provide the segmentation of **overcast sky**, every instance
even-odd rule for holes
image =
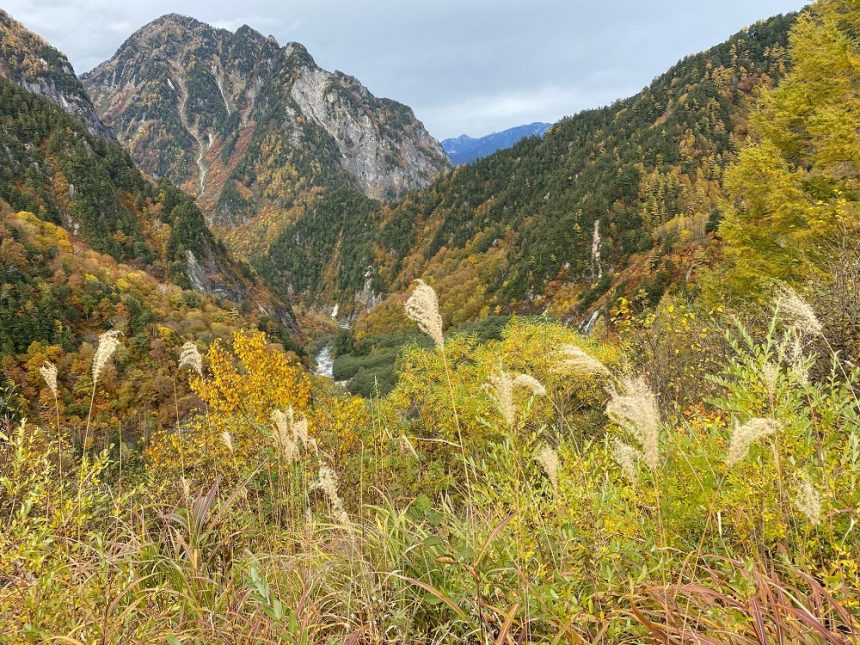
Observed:
[[[434,136],[440,139],[465,133],[475,136],[534,121],[552,122],[586,108],[604,105],[638,91],[683,56],[706,49],[760,18],[798,9],[807,4],[801,0],[207,0],[1,0],[3,9],[68,55],[77,72],[85,72],[112,55],[133,31],[162,14],[177,12],[233,31],[245,23],[266,35],[273,34],[281,44],[294,40],[304,44],[321,67],[340,70],[357,77],[375,94],[409,104]]]

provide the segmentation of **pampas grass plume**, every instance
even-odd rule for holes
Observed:
[[[613,391],[610,400],[606,407],[607,415],[636,438],[641,448],[642,458],[652,471],[656,470],[659,464],[659,441],[660,419],[655,395],[641,376],[632,380],[628,379],[624,381],[624,394]]]
[[[780,429],[779,423],[773,419],[765,418],[754,418],[749,420],[742,425],[736,424],[731,436],[730,444],[726,459],[726,464],[730,468],[745,458],[751,445],[760,439],[769,436]]]
[[[202,379],[203,375],[203,359],[196,345],[192,341],[188,341],[183,344],[178,364],[178,368],[189,367],[193,369]]]
[[[417,280],[418,284],[412,294],[406,302],[405,307],[407,316],[416,323],[421,331],[430,337],[438,348],[444,348],[443,324],[439,309],[437,296],[435,290],[421,280]]]
[[[786,285],[782,285],[778,288],[775,300],[777,308],[782,312],[788,322],[794,325],[798,331],[807,336],[823,336],[823,327],[814,310],[795,290]]]
[[[99,343],[93,359],[92,368],[92,375],[94,384],[98,382],[100,375],[119,345],[119,341],[118,336],[122,333],[117,330],[110,330],[100,335],[99,339]]]
[[[58,398],[58,388],[57,381],[58,369],[51,361],[45,361],[39,369],[41,375],[55,398]]]
[[[802,513],[814,526],[820,524],[821,504],[819,493],[806,476],[801,476],[797,483],[797,493],[794,499],[794,504],[798,511]]]
[[[220,437],[222,442],[231,454],[235,453],[234,452],[234,446],[232,436],[230,432],[225,430],[221,433]]]
[[[637,479],[637,463],[642,457],[642,453],[636,448],[615,437],[612,442],[611,453],[615,461],[621,468],[623,473],[634,483]]]
[[[510,428],[514,424],[516,417],[516,408],[513,396],[515,386],[530,390],[534,396],[543,396],[547,394],[543,385],[536,379],[530,375],[520,374],[513,376],[500,369],[496,374],[492,375],[484,386],[485,390],[489,393],[505,422]]]
[[[559,359],[555,369],[582,372],[596,376],[610,376],[611,374],[608,368],[599,360],[574,345],[563,345],[556,353]]]
[[[318,480],[311,487],[320,489],[329,501],[332,511],[332,515],[336,522],[344,526],[350,526],[351,522],[349,517],[345,510],[344,504],[338,493],[338,479],[336,474],[333,469],[324,463],[320,463],[318,474]]]
[[[554,489],[557,489],[560,466],[559,458],[556,450],[547,444],[544,444],[538,454],[538,460],[546,473]]]

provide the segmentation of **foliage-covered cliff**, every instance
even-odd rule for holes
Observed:
[[[28,90],[40,95],[84,123],[90,132],[104,138],[115,141],[114,135],[100,120],[87,93],[76,76],[72,67],[65,55],[25,28],[0,8],[0,76],[7,78]]]
[[[30,91],[29,73],[36,55],[40,78],[48,78],[68,96],[83,90],[62,56],[49,57],[54,50],[2,14],[3,24],[16,30],[3,32],[4,63],[0,68],[0,350],[4,376],[27,393],[42,359],[63,353],[68,373],[82,375],[96,336],[110,327],[121,331],[130,342],[128,359],[132,367],[154,349],[172,351],[190,337],[211,340],[246,325],[262,327],[284,343],[295,323],[289,304],[271,295],[248,266],[235,262],[211,233],[193,199],[165,180],[153,184],[145,178],[116,141],[91,133],[86,119],[53,103],[51,94]],[[158,426],[167,418],[166,372],[154,381],[138,379],[131,368],[124,387],[115,391],[109,407],[116,414],[137,414]]]
[[[289,325],[293,324],[289,305],[270,295],[249,270],[231,259],[222,244],[213,237],[193,199],[174,187],[166,180],[154,185],[147,181],[119,145],[90,133],[82,122],[35,94],[0,76],[0,183],[0,198],[9,203],[13,209],[33,212],[43,219],[68,229],[72,235],[95,250],[147,271],[157,278],[236,302],[264,308],[270,315]]]

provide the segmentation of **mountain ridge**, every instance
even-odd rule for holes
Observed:
[[[350,187],[376,199],[391,198],[428,183],[448,167],[447,156],[407,106],[375,97],[352,76],[320,69],[303,44],[289,42],[282,48],[272,36],[266,37],[246,25],[231,33],[179,14],[167,14],[140,28],[121,45],[114,56],[81,77],[97,109],[140,166],[155,177],[167,176],[195,196],[210,221],[227,228],[250,222],[267,206],[285,210],[310,187]]]
[[[314,298],[329,307],[337,303],[343,313],[383,301],[369,313],[364,328],[392,329],[406,324],[402,311],[402,294],[417,277],[435,286],[446,309],[445,318],[455,326],[476,318],[505,313],[551,313],[568,320],[588,319],[597,308],[604,311],[623,294],[643,306],[655,303],[667,289],[695,283],[697,274],[714,258],[713,233],[721,217],[722,174],[747,136],[747,121],[760,89],[774,86],[788,68],[788,33],[797,13],[767,19],[737,33],[719,45],[680,60],[641,91],[610,106],[585,111],[557,122],[543,138],[533,137],[441,176],[431,185],[369,212],[351,225],[351,264],[341,263],[340,211],[316,209],[313,227],[300,221],[285,228],[270,246],[278,251],[256,266],[263,276],[309,285]],[[302,260],[304,251],[293,247],[295,238],[310,248],[309,235],[333,258],[319,267]]]
[[[535,122],[517,126],[478,137],[474,137],[464,134],[457,137],[444,139],[440,143],[454,166],[470,163],[480,158],[485,157],[499,150],[511,147],[524,137],[533,136],[543,136],[547,130],[552,127],[552,123]]]

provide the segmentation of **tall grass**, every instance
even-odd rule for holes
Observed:
[[[617,350],[587,342],[560,326],[513,321],[501,340],[480,344],[468,338],[443,338],[430,350],[415,349],[403,359],[402,383],[386,398],[369,402],[368,424],[354,427],[353,449],[341,450],[342,434],[327,434],[320,408],[301,413],[272,408],[263,423],[241,415],[190,425],[180,438],[182,468],[174,473],[149,462],[119,479],[108,450],[83,460],[68,460],[69,444],[26,422],[0,438],[0,515],[0,638],[13,642],[212,642],[383,643],[852,642],[860,637],[860,553],[857,528],[860,503],[860,416],[853,393],[857,375],[834,356],[816,356],[796,347],[797,311],[756,334],[740,326],[728,334],[733,354],[711,379],[718,396],[682,413],[661,404],[632,361],[599,359]],[[179,363],[206,380],[203,357],[186,345]],[[45,366],[44,381],[54,395],[58,432],[62,424],[51,368]],[[535,338],[552,338],[553,348],[533,346]]]

